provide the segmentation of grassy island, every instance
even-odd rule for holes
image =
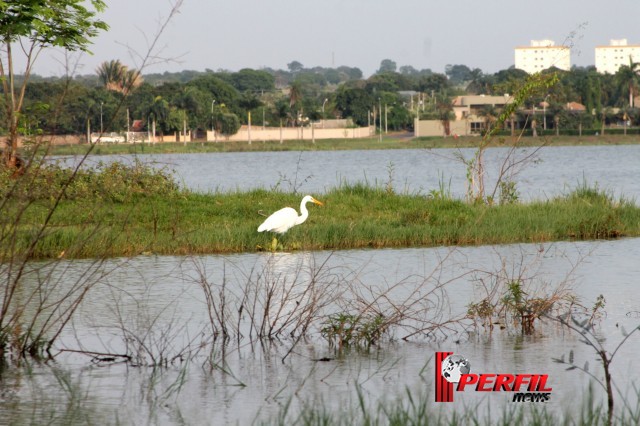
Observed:
[[[142,254],[198,254],[252,252],[271,249],[273,234],[257,232],[257,226],[271,213],[285,206],[298,208],[302,195],[262,190],[204,194],[180,190],[169,175],[140,164],[130,166],[114,163],[102,169],[78,173],[65,190],[64,196],[57,198],[57,191],[68,179],[70,171],[53,167],[42,169],[25,187],[5,185],[5,229],[4,250],[28,254],[32,258],[124,256]],[[567,240],[606,239],[640,235],[640,208],[635,203],[616,199],[597,188],[583,186],[564,196],[544,201],[491,205],[454,199],[445,194],[409,195],[395,193],[388,188],[354,184],[336,188],[324,194],[313,194],[325,203],[324,207],[310,206],[310,219],[278,238],[278,250],[330,250],[366,248],[501,244],[522,242],[531,243]]]

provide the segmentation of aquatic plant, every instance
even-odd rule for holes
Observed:
[[[477,270],[473,272],[477,290],[481,295],[478,301],[472,302],[467,306],[467,315],[475,322],[491,332],[496,324],[502,329],[510,329],[515,326],[524,334],[530,334],[534,332],[536,325],[551,313],[560,314],[575,312],[588,312],[587,308],[579,303],[571,288],[572,276],[575,266],[556,285],[544,279],[539,270],[545,251],[542,244],[535,257],[528,259],[523,252],[520,259],[515,261],[502,257],[499,270]],[[576,265],[582,261],[582,257],[576,260]]]

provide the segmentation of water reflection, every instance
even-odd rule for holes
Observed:
[[[170,257],[149,256],[108,260],[104,269],[115,269],[91,291],[57,348],[104,353],[135,353],[134,363],[104,363],[74,352],[60,352],[54,365],[33,365],[31,376],[14,369],[1,374],[0,418],[25,416],[16,412],[16,404],[41,415],[52,406],[62,411],[77,394],[106,424],[125,419],[133,423],[246,423],[276,415],[290,400],[294,411],[305,400],[317,400],[332,409],[358,403],[355,385],[359,385],[368,404],[402,396],[407,388],[416,393],[433,393],[433,352],[449,349],[470,359],[475,372],[549,374],[554,393],[546,409],[562,411],[574,402],[576,389],[585,389],[589,377],[550,361],[573,350],[578,365],[588,361],[595,375],[602,376],[592,350],[580,343],[575,334],[552,324],[540,325],[532,335],[522,335],[517,328],[495,329],[491,335],[485,329],[453,326],[440,334],[418,333],[405,342],[400,339],[410,334],[415,321],[440,320],[445,317],[464,316],[468,303],[483,294],[478,285],[483,273],[503,270],[553,287],[565,281],[586,307],[591,307],[600,293],[606,298],[606,313],[596,329],[610,351],[623,339],[622,329],[632,330],[639,322],[640,294],[635,290],[640,272],[640,238],[613,241],[451,248],[364,250],[337,252],[254,253],[225,256]],[[321,334],[319,324],[332,313],[370,307],[390,317],[393,307],[412,305],[406,312],[416,317],[389,331],[393,342],[373,346],[369,351],[353,351],[338,357]],[[623,391],[638,380],[633,363],[640,347],[640,339],[635,335],[621,348],[613,365],[614,381]],[[463,404],[476,404],[487,399],[493,407],[507,402],[506,396],[466,393],[455,396]],[[76,393],[66,393],[60,401],[43,397],[43,389],[59,389],[61,368]],[[213,342],[214,325],[220,330],[218,315],[224,313],[230,321],[230,343]],[[74,280],[83,270],[83,261],[66,264],[65,277]],[[276,339],[260,342],[255,335],[270,328]],[[309,326],[309,338],[297,339],[303,325]],[[219,303],[223,288],[227,291],[224,311]],[[166,359],[166,368],[146,367]],[[209,285],[213,299],[209,300],[202,284]],[[219,310],[211,310],[210,300],[215,300]],[[314,316],[321,321],[304,323]],[[456,407],[436,407],[451,411]]]

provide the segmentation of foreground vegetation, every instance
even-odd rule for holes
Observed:
[[[380,401],[372,407],[365,406],[362,389],[357,389],[358,401],[349,407],[342,406],[337,410],[322,402],[310,401],[297,410],[292,409],[289,404],[284,405],[277,417],[270,422],[260,424],[325,425],[351,425],[356,424],[379,425],[462,425],[466,424],[481,425],[534,425],[538,426],[549,425],[585,425],[594,426],[612,424],[607,415],[607,409],[594,398],[593,391],[590,387],[582,393],[582,400],[576,400],[574,405],[561,411],[550,410],[543,404],[520,405],[516,403],[508,403],[496,408],[487,401],[472,405],[457,404],[453,412],[444,407],[434,407],[432,400],[434,394],[427,392],[413,392],[407,389],[405,395],[401,395],[394,401]],[[614,418],[615,424],[624,425],[637,425],[640,418],[639,406],[636,401],[630,401],[624,411]],[[632,399],[640,399],[640,395],[633,395]]]
[[[30,258],[77,257],[125,256],[141,254],[189,254],[226,253],[265,250],[270,247],[273,235],[255,231],[268,214],[284,206],[298,207],[302,195],[261,189],[244,192],[200,194],[179,189],[168,174],[137,164],[130,166],[115,163],[95,170],[80,172],[72,181],[59,201],[50,195],[51,190],[67,180],[71,171],[53,166],[39,169],[37,176],[26,175],[19,179],[24,186],[5,176],[3,192],[12,196],[5,209],[17,209],[4,218],[21,217],[10,248],[17,253],[29,253]],[[585,185],[564,196],[544,201],[490,205],[453,199],[441,191],[433,191],[428,195],[396,194],[391,188],[355,184],[342,186],[323,194],[314,194],[325,203],[324,207],[312,207],[309,220],[279,238],[281,250],[321,250],[421,246],[493,244],[610,238],[640,235],[640,208],[632,202],[615,199],[605,192]],[[29,251],[33,233],[49,216],[49,228]]]

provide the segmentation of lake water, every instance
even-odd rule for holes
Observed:
[[[358,391],[373,413],[378,403],[406,399],[406,391],[434,400],[434,352],[450,351],[468,358],[475,373],[548,374],[553,393],[543,409],[561,413],[578,406],[590,381],[588,375],[551,361],[572,351],[576,365],[589,364],[589,371],[600,379],[604,376],[593,349],[580,342],[576,333],[549,321],[536,323],[534,333],[522,334],[516,325],[491,331],[462,319],[470,302],[482,300],[493,285],[520,278],[528,297],[546,297],[558,289],[576,297],[573,303],[590,310],[600,294],[607,302],[596,322],[595,334],[611,353],[627,332],[640,325],[640,238],[610,241],[571,242],[472,247],[366,250],[332,252],[254,253],[223,256],[141,256],[129,259],[111,259],[97,269],[111,272],[99,278],[55,347],[55,361],[0,370],[0,424],[48,423],[61,424],[242,424],[275,420],[288,404],[290,417],[305,405],[323,406],[332,411],[358,406]],[[171,165],[189,188],[205,191],[241,189],[290,185],[301,192],[322,192],[344,180],[382,183],[388,180],[388,167],[393,167],[393,181],[398,190],[427,193],[444,175],[455,194],[464,194],[464,168],[448,158],[454,151],[399,151],[210,154],[142,157]],[[585,180],[637,199],[640,146],[575,148],[547,148],[517,178],[524,198],[549,197]],[[321,332],[331,314],[365,312],[390,318],[402,311],[379,343],[366,350],[335,351]],[[640,348],[640,334],[633,334],[616,355],[612,365],[613,381],[633,405],[638,402],[628,393],[639,377],[635,364]],[[509,404],[510,395],[458,391],[454,404],[433,404],[432,409],[451,412],[477,406],[479,415]],[[91,263],[90,259],[49,265],[37,263],[25,279],[27,289],[46,276],[72,283],[81,278]],[[231,339],[226,345],[211,338],[226,323]],[[108,354],[130,354],[132,362],[98,361]],[[501,150],[491,151],[489,164],[496,164]],[[568,298],[556,303],[557,312],[565,311]],[[270,329],[274,339],[255,338]],[[598,401],[605,401],[602,390],[596,387]],[[306,338],[296,338],[305,326]]]
[[[205,192],[277,187],[283,190],[319,194],[346,182],[367,182],[373,185],[385,185],[390,181],[398,192],[427,194],[430,190],[438,190],[442,183],[457,197],[464,197],[466,190],[466,168],[456,157],[472,158],[474,149],[434,149],[412,150],[330,151],[306,152],[258,152],[191,154],[137,155],[143,162],[151,162],[175,171],[178,181],[188,188]],[[564,193],[586,182],[636,200],[640,199],[640,188],[637,184],[640,160],[640,145],[623,145],[619,146],[545,147],[534,154],[534,148],[520,149],[511,158],[516,161],[524,160],[523,164],[514,164],[512,177],[523,200],[544,199]],[[495,181],[508,153],[507,148],[493,148],[485,151],[487,189]],[[132,156],[100,156],[89,160],[94,161],[130,160]]]

